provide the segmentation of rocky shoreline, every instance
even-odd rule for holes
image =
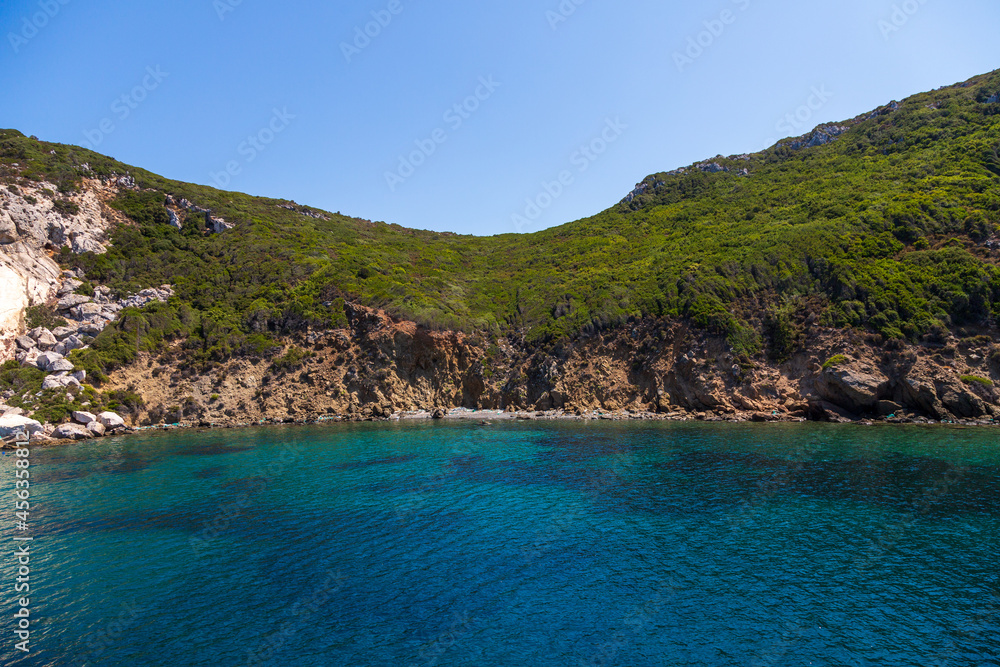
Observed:
[[[0,358],[17,363],[6,386],[0,389],[0,438],[19,425],[2,420],[38,418],[30,426],[36,443],[161,428],[228,427],[358,421],[439,419],[506,420],[638,420],[728,422],[828,422],[989,426],[1000,418],[1000,336],[991,324],[940,329],[907,340],[889,339],[860,329],[827,327],[819,315],[825,304],[818,302],[796,313],[782,354],[769,349],[738,353],[725,337],[675,317],[642,317],[611,326],[592,327],[560,341],[531,341],[523,329],[471,332],[432,329],[347,299],[336,328],[295,331],[276,342],[284,348],[273,355],[233,356],[200,366],[189,363],[181,340],[169,340],[154,351],[137,351],[133,362],[94,379],[72,360],[127,308],[168,300],[174,292],[170,284],[121,295],[55,263],[59,244],[74,252],[103,252],[110,226],[125,219],[106,203],[136,183],[125,177],[85,181],[83,191],[71,198],[79,213],[57,213],[45,199],[46,183],[0,191],[0,335]],[[183,209],[209,213],[188,201],[167,199],[165,206],[175,219]],[[26,306],[44,306],[50,317],[26,324]],[[119,411],[112,428],[100,420],[104,408]],[[747,303],[749,313],[765,312],[766,303]],[[32,378],[30,387],[18,377],[19,368]]]
[[[132,427],[113,421],[111,426],[99,432],[93,430],[88,434],[82,433],[90,427],[81,428],[79,424],[71,424],[76,437],[61,437],[58,427],[51,435],[31,440],[32,445],[42,446],[63,445],[109,436],[124,436],[159,431],[197,431],[289,426],[325,425],[369,422],[392,423],[427,421],[453,421],[472,422],[478,426],[490,426],[496,423],[520,421],[573,421],[578,422],[601,421],[630,422],[643,421],[747,424],[745,423],[779,424],[824,423],[784,414],[657,413],[628,411],[569,413],[561,410],[539,411],[521,411],[477,410],[465,408],[423,410],[394,413],[388,417],[362,417],[358,415],[339,415],[293,419],[265,419],[258,422],[192,422]],[[837,420],[838,424],[858,426],[891,425],[954,428],[997,427],[1000,422],[993,420],[935,420],[925,417],[912,417],[907,416],[875,419]],[[2,449],[13,449],[18,436],[11,434],[2,439]]]

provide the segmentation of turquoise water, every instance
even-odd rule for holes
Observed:
[[[801,425],[526,423],[483,427],[461,423],[375,424],[198,433],[162,433],[31,451],[31,654],[14,651],[14,535],[13,457],[0,458],[0,574],[5,603],[0,622],[0,665],[706,665],[889,665],[893,666],[1000,665],[1000,431]]]

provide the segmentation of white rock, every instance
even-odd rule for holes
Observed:
[[[67,354],[74,350],[84,348],[85,344],[77,335],[71,335],[62,341],[62,345],[64,345],[66,352],[63,354]]]
[[[82,384],[86,379],[86,370],[82,370],[71,373],[71,377],[72,377]]]
[[[100,423],[101,422],[93,421],[86,424],[86,428],[95,436],[99,437],[105,435],[106,431],[105,426]]]
[[[102,305],[95,303],[89,302],[77,306],[71,309],[70,312],[72,317],[78,320],[86,320],[96,316],[102,316]]]
[[[36,364],[37,367],[43,370],[49,370],[52,365],[56,362],[63,359],[63,355],[53,352],[43,352],[37,357]]]
[[[115,430],[125,428],[125,423],[122,417],[113,412],[107,411],[102,413],[98,417],[98,421],[108,429],[111,430]]]
[[[74,363],[66,359],[60,359],[50,365],[47,370],[53,373],[66,373],[74,371]]]
[[[37,347],[35,340],[25,334],[24,336],[18,336],[15,340],[16,344],[23,350],[30,350]]]
[[[79,381],[75,378],[69,375],[60,377],[51,375],[43,379],[42,390],[46,390],[64,388],[72,386],[77,387],[81,386]]]
[[[83,295],[71,294],[60,299],[57,306],[57,310],[64,311],[69,310],[82,304],[90,302],[91,298]]]
[[[58,342],[52,332],[45,328],[39,327],[32,330],[28,334],[36,343],[39,348],[46,349],[50,348]]]
[[[36,347],[30,351],[18,353],[15,358],[22,366],[37,366],[37,360],[41,353]]]
[[[78,440],[89,439],[93,437],[92,433],[83,425],[69,423],[58,426],[52,434],[52,437],[57,439]]]
[[[86,322],[80,325],[79,332],[83,334],[97,337],[106,326],[107,322],[98,321],[96,322]]]
[[[57,339],[62,340],[70,336],[75,334],[77,330],[72,327],[58,327],[54,329],[53,328],[52,333]]]
[[[82,411],[74,411],[72,414],[72,418],[74,422],[81,424],[86,425],[97,420],[97,417],[93,413]]]
[[[63,284],[59,289],[57,294],[61,298],[72,293],[81,286],[83,285],[83,282],[74,278],[67,278]]]
[[[7,437],[18,432],[25,432],[29,434],[42,431],[42,426],[38,421],[22,416],[10,416],[0,417],[0,437]]]

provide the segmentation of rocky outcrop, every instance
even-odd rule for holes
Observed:
[[[87,427],[73,423],[68,423],[59,426],[52,432],[51,437],[55,439],[66,440],[85,440],[95,437]]]
[[[701,172],[712,173],[729,172],[728,168],[716,162],[704,162],[695,165]]]
[[[97,416],[96,420],[107,430],[112,431],[123,429],[126,427],[125,421],[121,416],[114,412],[106,411]]]
[[[155,301],[165,301],[174,294],[170,285],[147,289],[117,301],[110,298],[110,290],[102,286],[97,287],[93,298],[77,294],[66,294],[66,287],[77,288],[83,283],[71,276],[83,277],[81,273],[64,272],[65,283],[57,290],[61,297],[55,307],[60,315],[66,318],[67,324],[51,331],[41,327],[33,329],[26,334],[14,338],[14,358],[24,366],[34,366],[51,374],[43,381],[43,389],[79,386],[86,376],[83,371],[75,372],[74,364],[65,357],[75,350],[87,348],[89,339],[98,334],[126,307],[140,308]]]
[[[834,124],[817,126],[813,131],[808,134],[790,141],[786,145],[795,151],[796,150],[824,145],[831,142],[850,128],[849,126],[835,125]],[[785,145],[783,141],[779,146]]]
[[[23,331],[23,315],[25,308],[44,303],[55,296],[62,283],[62,271],[52,258],[52,253],[65,245],[73,252],[104,252],[107,241],[106,231],[113,222],[125,220],[121,215],[104,203],[118,194],[118,186],[86,178],[80,191],[59,195],[57,186],[45,182],[14,187],[0,187],[0,362],[12,358],[15,351],[14,339]]]
[[[79,424],[86,425],[97,421],[97,417],[93,413],[82,411],[75,411],[72,415],[72,419]]]
[[[889,386],[889,379],[877,369],[870,367],[839,367],[827,369],[821,372],[815,384],[816,391],[820,398],[856,415],[869,413],[877,408],[879,400],[885,396]]]
[[[0,437],[6,438],[20,432],[30,434],[42,431],[42,426],[40,422],[23,416],[15,415],[6,415],[0,418]]]

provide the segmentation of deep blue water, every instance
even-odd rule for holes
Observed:
[[[0,585],[4,599],[0,629],[0,665],[514,665],[895,666],[1000,665],[1000,443],[998,430],[798,425],[527,423],[483,427],[461,423],[380,424],[149,435],[32,451],[31,654],[14,651],[14,535],[13,457],[0,458]]]

